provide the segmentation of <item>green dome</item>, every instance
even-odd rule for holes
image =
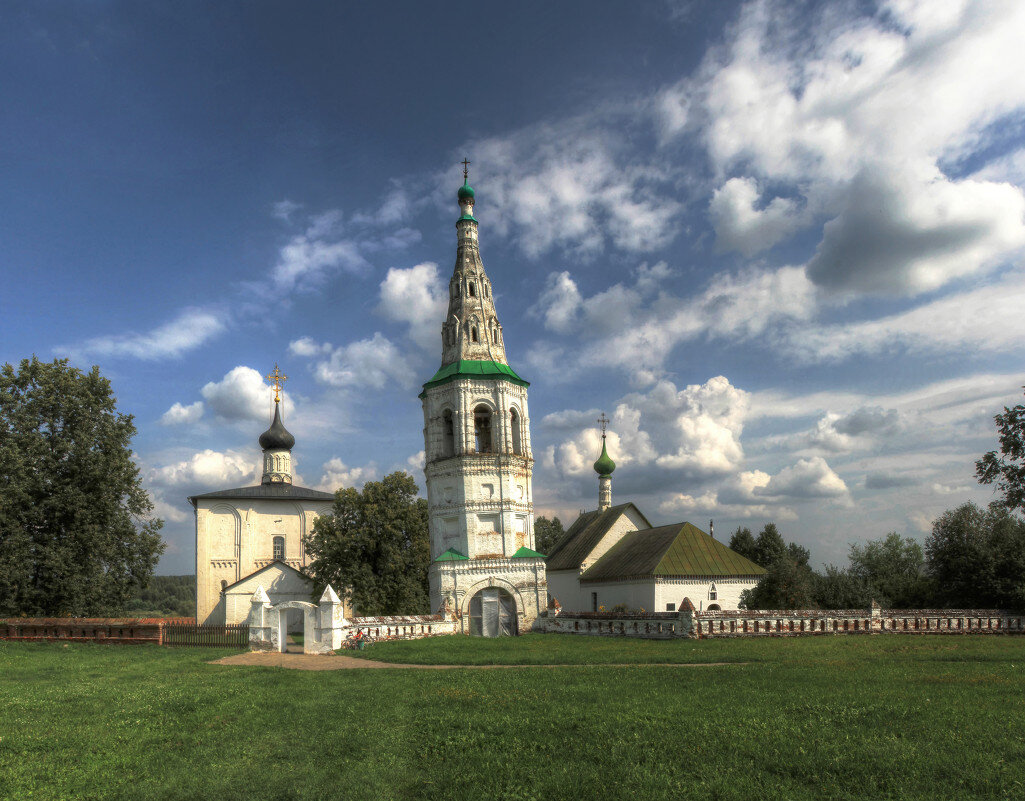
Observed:
[[[458,199],[461,201],[474,198],[474,189],[465,182],[464,185],[458,189]]]
[[[611,476],[615,468],[615,463],[607,453],[604,436],[603,438],[602,453],[593,466],[595,471],[601,476]]]

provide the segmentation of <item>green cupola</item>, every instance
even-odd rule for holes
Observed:
[[[470,200],[474,199],[474,189],[465,182],[464,185],[460,187],[457,194],[459,201]]]
[[[593,466],[595,471],[601,477],[611,476],[616,467],[615,463],[607,453],[605,436],[603,434],[602,441],[602,451],[600,456],[595,462]]]

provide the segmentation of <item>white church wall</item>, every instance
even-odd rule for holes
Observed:
[[[574,611],[591,611],[593,602],[592,593],[596,595],[598,610],[610,611],[615,606],[624,605],[630,610],[661,611],[654,608],[655,602],[655,594],[654,581],[646,580],[601,583],[581,582],[580,588],[586,604],[583,608]]]
[[[757,579],[745,579],[721,577],[703,577],[692,579],[656,579],[655,592],[656,611],[667,611],[667,604],[674,603],[676,611],[680,609],[683,598],[689,598],[697,611],[707,610],[710,605],[718,604],[722,611],[737,611],[741,592],[746,589],[753,588],[757,583]],[[712,592],[713,584],[715,597]]]
[[[647,524],[638,512],[633,507],[628,508],[620,515],[602,538],[583,561],[581,566],[582,570],[594,564],[629,532],[648,528]]]

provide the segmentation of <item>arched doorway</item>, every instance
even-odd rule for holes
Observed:
[[[718,603],[713,603],[708,606],[707,611],[711,612],[712,611],[721,611],[721,607]]]
[[[472,597],[469,604],[470,634],[474,636],[494,637],[501,636],[512,636],[516,634],[516,603],[512,595],[501,588],[491,587],[482,590]]]

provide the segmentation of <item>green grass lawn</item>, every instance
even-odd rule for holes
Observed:
[[[253,799],[259,798],[622,799],[1022,798],[1025,788],[1025,638],[891,636],[682,642],[659,642],[534,635],[500,642],[454,638],[374,645],[365,655],[390,660],[537,664],[513,670],[367,670],[316,672],[210,665],[224,651],[141,646],[0,643],[0,798]],[[610,666],[618,662],[699,662],[746,661],[721,667]],[[590,666],[551,669],[545,662]]]

